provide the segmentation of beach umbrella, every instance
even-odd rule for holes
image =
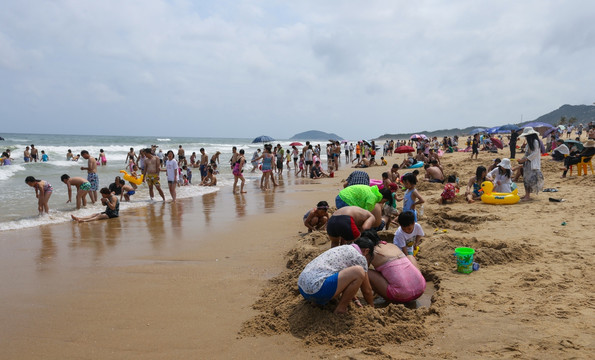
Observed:
[[[554,127],[553,125],[547,123],[539,122],[531,122],[524,125],[526,127],[531,127],[536,131],[538,132],[543,136],[544,133],[548,130]]]
[[[490,139],[495,146],[500,149],[503,149],[503,145],[501,141],[501,140],[497,139],[499,138],[492,137]]]
[[[410,139],[416,141],[422,140],[424,138],[419,134],[415,134],[411,136]]]
[[[495,126],[497,127],[488,128],[490,129],[485,130],[486,133],[490,135],[493,134],[498,133],[499,126]]]
[[[269,136],[263,135],[257,137],[251,142],[254,143],[261,143],[274,141],[275,139]]]
[[[394,151],[394,153],[401,154],[413,152],[415,152],[415,150],[413,147],[409,146],[398,146]]]
[[[559,130],[557,127],[554,127],[549,129],[544,132],[542,137],[544,138],[551,134],[552,133]]]
[[[342,139],[341,143],[345,144],[349,142],[347,140],[343,140]]]
[[[523,129],[518,126],[513,124],[509,124],[505,125],[498,127],[498,133],[501,133],[513,131],[517,131]]]
[[[478,133],[485,132],[486,132],[487,129],[483,128],[476,128],[472,130],[471,130],[469,134],[472,135],[474,135]]]
[[[576,146],[578,151],[582,151],[584,149],[584,145],[579,141],[575,140],[565,140],[564,142],[570,149],[572,146]]]
[[[567,128],[563,125],[558,125],[557,127],[561,130],[565,130]]]
[[[299,142],[293,142],[288,145],[290,146],[303,146],[303,144]]]

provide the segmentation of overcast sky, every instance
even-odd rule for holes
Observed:
[[[38,133],[152,135],[214,137],[253,137],[264,134],[280,139],[311,129],[333,132],[347,139],[371,138],[382,134],[481,125],[493,126],[523,120],[532,120],[565,104],[592,104],[595,100],[595,0],[459,1],[359,1],[301,0],[297,1],[59,0],[3,0],[0,13],[0,132]]]

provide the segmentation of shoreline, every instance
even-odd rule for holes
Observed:
[[[419,323],[425,335],[367,347],[358,342],[339,347],[329,344],[305,343],[309,337],[278,329],[273,336],[258,334],[237,336],[243,325],[263,313],[253,308],[263,294],[274,290],[275,279],[286,271],[287,254],[309,236],[301,223],[303,213],[321,199],[332,202],[351,168],[342,167],[333,179],[309,180],[285,176],[285,186],[263,193],[254,182],[247,184],[248,194],[242,196],[220,191],[211,196],[144,208],[128,212],[112,227],[108,221],[85,224],[64,224],[7,232],[13,241],[2,240],[3,283],[19,295],[2,294],[3,346],[10,358],[99,358],[193,358],[204,356],[211,358],[302,358],[343,356],[364,359],[383,357],[446,358],[575,356],[584,359],[593,354],[592,337],[593,308],[588,299],[594,288],[587,271],[594,266],[593,224],[585,224],[580,214],[595,212],[595,194],[579,190],[595,184],[594,176],[560,180],[556,175],[559,163],[542,162],[547,187],[560,188],[557,194],[540,194],[534,201],[508,207],[458,202],[441,207],[434,203],[442,189],[440,184],[421,183],[418,188],[426,200],[425,215],[419,220],[427,235],[420,252],[421,271],[436,277],[438,288],[428,315]],[[451,246],[465,245],[475,248],[482,269],[467,276],[454,272]],[[443,157],[446,172],[456,172],[464,181],[478,164],[489,163],[494,154],[480,153],[480,161],[469,161],[467,153]],[[376,179],[391,166],[363,169]],[[549,196],[565,197],[565,203],[548,203]],[[354,308],[348,317],[356,322],[362,314]],[[402,159],[399,155],[388,158],[389,165]],[[147,219],[162,221],[145,227]],[[561,210],[566,216],[552,222]],[[466,341],[465,353],[461,353],[461,340]],[[356,325],[348,334],[360,334]],[[433,231],[446,229],[447,233]]]

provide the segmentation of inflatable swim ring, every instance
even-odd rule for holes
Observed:
[[[483,190],[483,194],[481,197],[482,202],[490,204],[515,204],[519,202],[520,198],[518,194],[518,190],[515,186],[511,193],[496,193],[492,192],[493,188],[493,183],[489,181],[484,181],[481,185],[481,189]]]
[[[378,189],[382,189],[384,185],[383,184],[382,180],[374,179],[370,179],[369,185],[372,186],[378,186]]]
[[[130,182],[135,184],[138,185],[142,184],[143,180],[143,175],[141,174],[139,178],[134,177],[126,172],[125,170],[120,170],[120,173],[123,173],[123,179]]]
[[[423,167],[424,163],[425,162],[419,161],[418,162],[408,167],[407,169],[412,169],[419,168]]]

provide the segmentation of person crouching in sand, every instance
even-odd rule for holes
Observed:
[[[368,268],[374,257],[374,244],[369,238],[360,238],[352,244],[335,247],[326,251],[308,263],[298,278],[298,290],[306,300],[311,301],[318,305],[323,306],[335,298],[339,298],[339,302],[334,311],[335,314],[342,314],[347,312],[349,303],[354,299],[358,306],[362,306],[355,297],[360,288],[368,305],[374,307],[373,298],[373,293],[368,276]]]
[[[119,216],[119,201],[117,196],[112,194],[109,188],[105,187],[100,190],[101,197],[102,195],[101,201],[103,205],[106,205],[106,211],[99,213],[86,217],[78,217],[71,215],[72,219],[78,222],[87,222],[115,218]]]
[[[309,233],[315,230],[325,230],[328,219],[328,203],[325,201],[320,201],[317,205],[306,213],[303,218],[304,225],[308,228]]]
[[[376,222],[376,217],[369,211],[356,206],[345,206],[335,211],[329,219],[327,223],[327,234],[331,242],[331,247],[335,247],[340,245],[344,245],[352,242],[360,237],[361,232],[372,228]]]
[[[384,242],[379,239],[375,231],[367,231],[362,234],[362,239],[368,238],[376,245],[374,249],[374,256],[371,262],[375,270],[369,270],[368,275],[373,291],[388,301],[398,303],[406,303],[414,300],[420,297],[424,292],[426,288],[426,282],[422,274],[418,268],[415,258],[411,255],[406,255],[394,244]]]

